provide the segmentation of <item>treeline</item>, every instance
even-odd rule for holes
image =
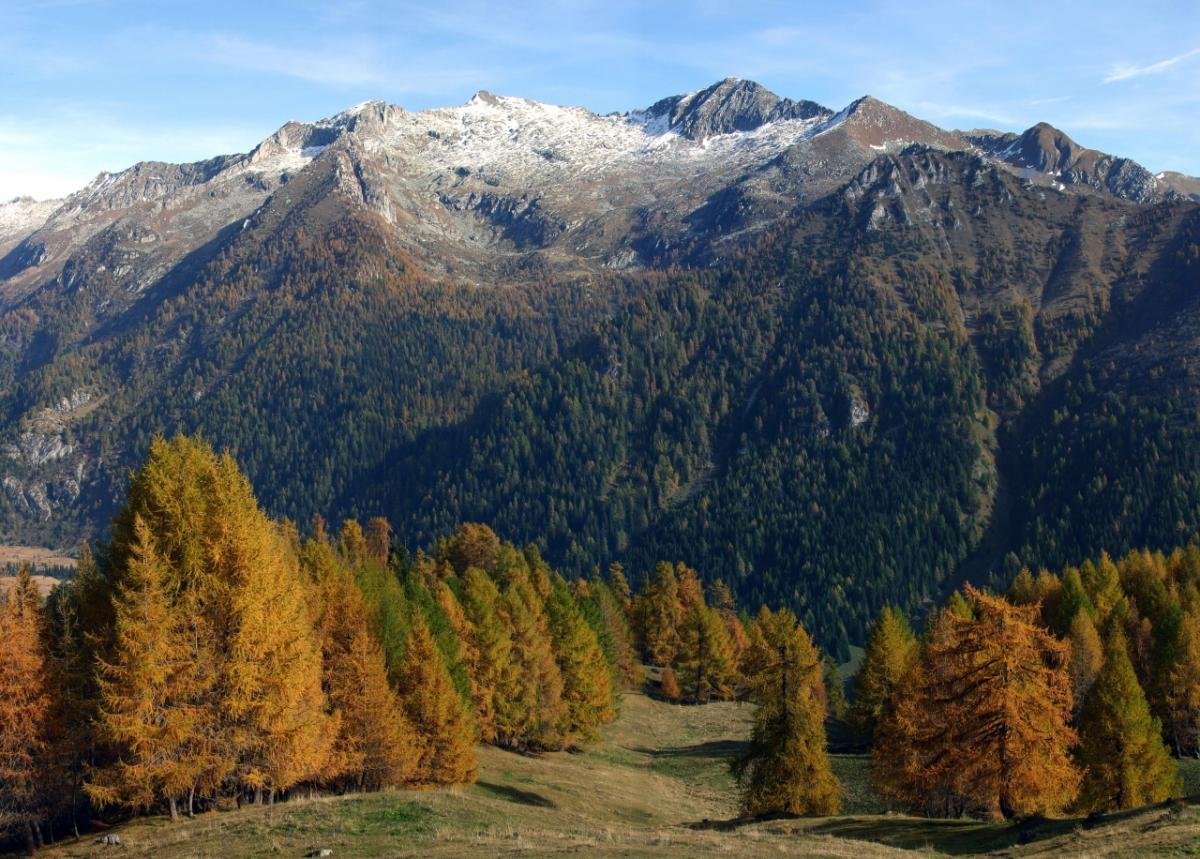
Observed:
[[[333,538],[318,518],[306,537],[292,523],[268,519],[233,459],[194,439],[154,440],[146,463],[135,473],[109,540],[81,557],[78,574],[42,601],[25,570],[0,609],[0,825],[32,848],[94,815],[165,811],[174,816],[246,803],[268,803],[300,793],[353,791],[472,782],[478,740],[520,750],[571,748],[594,738],[598,727],[616,716],[618,684],[637,672],[625,612],[602,580],[570,585],[536,553],[503,543],[485,526],[464,526],[426,555],[390,551],[391,533],[384,519],[346,522]]]
[[[872,743],[874,781],[881,794],[911,811],[936,816],[980,815],[1009,817],[1032,814],[1100,812],[1135,807],[1178,795],[1181,788],[1177,762],[1170,755],[1200,755],[1200,547],[1171,553],[1132,552],[1116,562],[1106,555],[1056,574],[1022,570],[1004,597],[967,588],[931,617],[922,636],[916,636],[901,613],[887,608],[875,623],[855,685],[851,721]]]

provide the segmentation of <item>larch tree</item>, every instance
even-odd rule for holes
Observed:
[[[682,695],[674,669],[668,665],[662,669],[660,680],[660,692],[664,699],[671,702],[678,702]]]
[[[1070,724],[1072,701],[1065,646],[1039,624],[1035,606],[1014,606],[1003,599],[968,587],[966,595],[973,608],[974,620],[966,620],[952,615],[947,636],[928,645],[928,660],[934,700],[948,709],[944,723],[951,729],[939,764],[951,772],[966,801],[988,812],[1005,816],[1055,812],[1067,806],[1077,794],[1080,776],[1068,753],[1077,738]]]
[[[689,701],[700,703],[731,698],[736,690],[737,667],[727,628],[716,611],[707,607],[702,600],[692,604],[686,611],[675,664],[676,676],[680,679],[684,696]]]
[[[1078,713],[1103,664],[1103,643],[1093,621],[1090,613],[1084,610],[1079,610],[1071,622],[1068,636],[1069,650],[1069,668],[1075,712]]]
[[[165,561],[156,548],[148,524],[140,516],[135,517],[128,561],[113,595],[113,647],[110,655],[99,662],[97,725],[98,738],[115,752],[115,762],[95,772],[85,789],[97,805],[122,805],[144,812],[165,801],[174,820],[178,815],[178,800],[194,789],[208,763],[198,742],[206,715],[202,702],[209,691],[205,673],[193,662],[184,620]]]
[[[309,591],[286,533],[260,510],[249,483],[228,453],[218,455],[203,441],[179,436],[169,441],[155,437],[144,465],[132,476],[126,503],[114,520],[112,539],[105,550],[104,585],[114,594],[133,565],[138,520],[144,523],[163,566],[165,588],[172,594],[184,629],[181,639],[203,684],[217,690],[206,698],[196,754],[209,761],[198,787],[210,792],[229,785],[261,797],[319,777],[331,738],[321,684],[321,658],[307,605]],[[87,630],[104,658],[111,660],[112,622]]]
[[[415,760],[415,734],[389,681],[383,651],[370,631],[365,603],[350,571],[345,568],[326,540],[309,539],[302,551],[302,563],[314,587],[314,621],[321,645],[324,686],[336,731],[329,757],[321,773],[321,783],[336,789],[371,790],[401,785],[411,776]]]
[[[943,611],[931,631],[920,669],[909,675],[893,698],[892,712],[876,746],[876,773],[883,793],[927,812],[953,813],[968,810],[1003,817],[1057,811],[1069,805],[1077,793],[1080,776],[1068,753],[1077,736],[1069,724],[1072,707],[1070,681],[1066,667],[1066,646],[1039,624],[1038,604],[1016,605],[968,587],[964,599],[970,604],[970,618],[951,610]]]
[[[732,769],[742,787],[742,812],[747,815],[778,812],[806,815],[832,815],[838,812],[841,790],[829,764],[824,726],[825,697],[822,682],[822,662],[815,645],[790,611],[783,610],[773,613],[763,607],[751,632],[750,672],[747,676],[750,697],[757,705],[749,748],[735,760]]]
[[[518,668],[517,679],[512,696],[504,710],[502,733],[520,748],[558,748],[561,744],[560,727],[564,719],[563,684],[541,598],[522,569],[513,569],[503,592],[505,617],[512,635],[514,661]]]
[[[916,637],[903,613],[897,608],[885,607],[873,625],[860,669],[855,677],[853,703],[850,712],[850,719],[855,729],[869,738],[873,736],[875,728],[889,702],[897,685],[918,655],[919,647]]]
[[[630,586],[624,572],[624,566],[615,561],[610,564],[607,573],[608,585],[619,606],[625,614],[627,619],[631,618],[632,600],[632,594]]]
[[[391,543],[391,525],[385,517],[377,516],[368,520],[364,533],[366,557],[371,562],[381,567],[387,567]]]
[[[636,600],[637,629],[641,647],[652,664],[668,667],[674,660],[679,648],[679,629],[684,618],[675,568],[668,562],[659,562],[647,586]]]
[[[1104,811],[1125,809],[1160,801],[1177,794],[1181,788],[1178,768],[1163,742],[1161,722],[1153,717],[1128,655],[1125,637],[1119,624],[1111,624],[1105,638],[1104,664],[1086,699],[1079,718],[1080,743],[1078,757],[1085,772],[1076,807],[1082,811]]]
[[[563,581],[558,578],[544,604],[553,647],[562,682],[562,717],[559,730],[564,746],[571,747],[582,741],[593,741],[598,737],[597,728],[615,718],[615,699],[608,664],[595,633],[589,625]]]
[[[871,779],[876,792],[882,797],[903,807],[931,816],[954,816],[962,812],[962,803],[954,788],[953,781],[937,763],[948,727],[944,722],[946,711],[933,701],[923,652],[914,660],[896,682],[875,726],[872,746]],[[941,611],[929,631],[931,639],[945,623],[946,611]]]
[[[516,720],[507,712],[514,704],[519,669],[514,660],[514,649],[511,632],[501,611],[502,597],[494,581],[479,567],[468,567],[462,576],[462,610],[468,626],[467,637],[471,645],[466,648],[476,719],[483,742],[511,745],[514,738],[506,733]]]
[[[31,854],[40,841],[40,822],[45,816],[42,798],[50,751],[44,731],[53,706],[50,679],[43,646],[41,609],[27,569],[22,568],[19,578],[7,595],[0,597],[0,831],[13,831],[24,836],[27,849]]]
[[[476,729],[463,701],[455,688],[442,656],[423,617],[417,613],[413,619],[404,662],[400,693],[403,708],[416,733],[416,753],[412,781],[417,785],[461,784],[473,782],[477,771],[475,753]]]
[[[1184,612],[1180,632],[1178,658],[1170,677],[1170,693],[1169,706],[1177,753],[1182,756],[1186,751],[1200,757],[1200,614],[1194,606]]]
[[[685,615],[694,606],[705,604],[704,590],[696,570],[681,562],[676,564],[676,574],[678,597],[682,611]]]
[[[327,706],[322,686],[321,650],[307,608],[311,590],[299,571],[299,562],[275,527],[258,508],[248,485],[229,459],[223,467],[232,470],[226,481],[229,512],[240,510],[240,528],[229,530],[226,542],[217,545],[218,570],[230,593],[226,669],[222,685],[227,694],[221,704],[231,721],[238,751],[235,777],[243,787],[253,792],[256,802],[301,783],[319,781],[336,731],[326,716]]]

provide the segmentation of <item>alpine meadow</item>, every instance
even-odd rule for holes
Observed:
[[[705,4],[455,4],[450,11],[378,0],[328,10],[272,0],[261,8],[144,9],[136,2],[21,3],[0,13],[7,95],[0,92],[0,192],[0,214],[0,853],[76,856],[614,856],[1195,855],[1200,844],[1200,180],[1176,169],[1196,152],[1200,18],[1171,2],[1125,29],[1115,3],[1090,2],[1077,39],[1048,51],[1032,5],[1004,24],[982,3],[979,54],[961,55],[962,8],[932,0],[919,51],[912,16],[869,0],[858,15],[817,2],[804,14],[751,0],[740,16]],[[861,79],[903,107],[869,96],[824,105],[733,76],[676,96],[654,87],[719,61],[827,100]],[[539,100],[481,90],[456,107],[432,107],[464,81],[528,88]],[[1079,134],[1126,145],[1146,163],[1078,144],[1042,114]],[[77,171],[130,151],[152,158],[78,182]],[[63,43],[52,57],[32,34],[59,14]],[[361,90],[406,95],[417,108],[371,99],[335,113]],[[608,105],[628,91],[649,106],[598,112],[558,101]],[[293,106],[325,119],[279,123]],[[971,116],[1008,128],[959,130]]]

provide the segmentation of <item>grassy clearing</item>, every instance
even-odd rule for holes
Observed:
[[[860,755],[835,755],[834,767],[846,790],[842,818],[736,822],[736,791],[726,763],[747,735],[752,708],[731,703],[684,708],[628,693],[619,720],[605,732],[604,741],[581,753],[526,756],[482,748],[479,783],[465,789],[422,793],[400,792],[297,801],[266,808],[214,813],[176,824],[157,817],[120,826],[122,848],[107,848],[91,843],[61,844],[46,853],[57,858],[109,854],[163,857],[300,856],[318,847],[329,847],[336,857],[379,856],[667,856],[726,855],[743,859],[785,855],[871,858],[875,857],[962,854],[1001,850],[1005,855],[1172,856],[1200,855],[1200,807],[1178,804],[1111,816],[1090,829],[1080,819],[998,824],[970,821],[935,821],[889,814],[868,788],[869,759]],[[1200,786],[1200,762],[1186,762],[1186,784]]]

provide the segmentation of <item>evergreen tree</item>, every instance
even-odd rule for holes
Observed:
[[[410,637],[406,650],[400,693],[403,708],[416,733],[416,754],[412,780],[419,785],[464,784],[475,780],[477,768],[474,749],[476,729],[452,681],[441,654],[422,616],[413,617]]]
[[[1094,563],[1088,562],[1082,565],[1080,575],[1083,585],[1096,612],[1095,622],[1098,629],[1104,628],[1111,616],[1115,613],[1123,616],[1126,610],[1126,600],[1121,588],[1119,571],[1107,552],[1103,552],[1098,562]]]
[[[865,651],[862,663],[854,681],[854,697],[850,717],[855,729],[869,738],[873,736],[875,728],[897,685],[919,653],[917,639],[901,610],[885,606],[874,624]]]
[[[615,684],[629,688],[639,687],[644,680],[644,672],[634,644],[627,613],[608,585],[600,581],[591,582],[591,594],[584,604],[592,607],[589,619],[593,624],[613,671]]]
[[[1152,715],[1129,658],[1124,635],[1118,624],[1112,624],[1105,639],[1104,664],[1086,699],[1079,718],[1080,746],[1078,756],[1085,773],[1077,805],[1081,811],[1106,811],[1130,808],[1159,801],[1178,794],[1180,787],[1178,768],[1162,741],[1161,723]]]
[[[827,699],[827,717],[839,721],[846,719],[849,714],[849,706],[845,692],[845,685],[836,663],[830,656],[824,656],[823,681]]]
[[[749,748],[734,762],[733,770],[742,786],[742,812],[748,815],[776,812],[809,815],[832,815],[838,812],[840,787],[828,763],[824,725],[825,700],[820,657],[810,638],[787,609],[774,613],[763,607],[751,631],[752,673],[747,676],[751,697],[757,705]]]

